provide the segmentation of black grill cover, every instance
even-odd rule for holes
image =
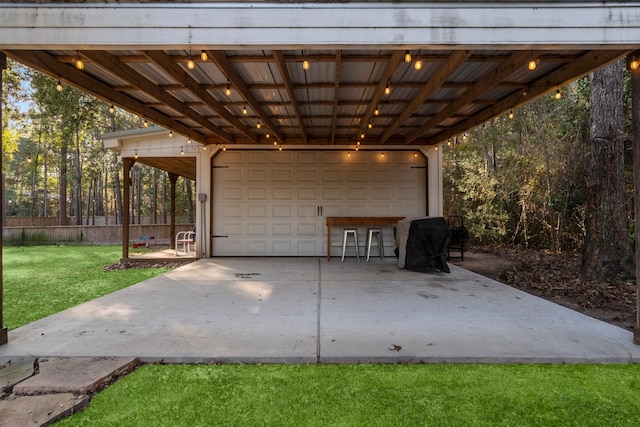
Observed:
[[[451,228],[444,218],[439,217],[435,218],[430,218],[414,220],[411,223],[407,240],[406,247],[405,268],[412,271],[425,272],[430,272],[436,269],[447,273],[451,273],[446,261],[447,248],[451,240]]]

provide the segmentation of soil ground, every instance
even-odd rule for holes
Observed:
[[[474,246],[464,253],[464,261],[451,260],[451,263],[482,275],[604,321],[632,331],[636,322],[636,292],[635,281],[618,280],[611,282],[588,281],[580,277],[580,255],[572,253],[554,253],[546,251],[524,250],[507,247],[482,247]]]

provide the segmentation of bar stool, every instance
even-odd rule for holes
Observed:
[[[382,233],[382,228],[368,228],[367,231],[366,255],[366,261],[369,261],[371,250],[371,246],[374,234],[376,236],[377,240],[378,247],[380,259],[384,259],[384,247]]]
[[[358,240],[357,233],[357,229],[344,229],[343,232],[342,258],[341,261],[342,263],[344,260],[347,243],[347,239],[349,235],[352,235],[354,239],[355,243],[355,247],[356,255],[358,262],[360,262],[359,253]]]

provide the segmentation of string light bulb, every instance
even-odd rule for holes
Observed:
[[[389,82],[387,82],[384,92],[387,95],[389,95],[391,91]]]
[[[208,59],[208,55],[206,51],[204,50],[202,50],[200,56],[201,60],[203,61],[207,61]]]
[[[144,120],[143,125],[143,127],[147,128],[149,125],[148,121],[146,120]]]
[[[243,108],[242,113],[243,115],[247,115],[248,111],[246,107],[246,104]]]
[[[60,92],[63,90],[63,86],[61,81],[59,80],[58,80],[56,85],[56,89],[59,93]]]
[[[406,49],[404,57],[404,61],[407,63],[410,63],[412,59],[412,57],[409,51],[407,50]]]
[[[113,104],[111,104],[109,108],[109,112],[110,114],[114,114],[115,110],[115,108]]]
[[[169,135],[170,138],[174,137],[173,136],[173,132],[174,131],[170,130]]]
[[[363,139],[365,138],[365,134],[363,133],[362,132],[360,136],[362,140]]]
[[[195,67],[195,63],[190,55],[188,62],[187,60],[187,67],[189,70],[193,70]]]
[[[414,65],[415,70],[420,70],[422,67],[422,62],[421,60],[417,60]]]
[[[270,138],[270,134],[268,131],[265,136],[267,140],[268,139]]]
[[[528,69],[531,71],[535,70],[537,67],[537,60],[535,59],[531,59],[528,63]]]
[[[305,70],[309,70],[310,66],[310,65],[309,61],[305,59],[302,64],[303,69]]]
[[[30,154],[31,153],[28,153],[27,162],[29,163],[33,162],[32,161]]]
[[[560,90],[558,87],[557,89],[554,96],[556,100],[557,99],[561,99],[562,95]]]
[[[181,145],[181,151],[180,153],[183,157],[184,155],[185,154],[182,146]]]
[[[137,159],[138,159],[138,153],[136,148],[135,151],[134,158]]]
[[[373,126],[372,123],[373,122],[369,121],[367,126],[370,130]]]
[[[510,110],[508,114],[508,118],[511,119],[515,118],[514,117],[514,115],[513,110]]]
[[[629,58],[628,62],[628,66],[630,70],[638,70],[640,67],[640,62],[638,58],[635,54],[632,54]]]
[[[231,91],[230,84],[229,80],[227,80],[227,85],[225,91],[225,95],[229,97],[231,95]]]
[[[378,116],[380,114],[380,110],[379,107],[375,107],[377,108],[374,111],[374,115]]]
[[[259,120],[256,125],[256,128],[259,129],[261,128],[261,124]]]
[[[75,59],[75,65],[78,70],[83,70],[85,66],[79,54],[78,53]]]
[[[187,141],[188,144],[191,144],[191,138],[188,138]]]

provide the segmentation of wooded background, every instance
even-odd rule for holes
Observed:
[[[462,214],[474,242],[510,244],[555,251],[584,251],[583,275],[602,275],[604,265],[616,265],[607,275],[619,274],[619,266],[633,261],[633,194],[630,79],[623,60],[558,90],[562,97],[549,94],[443,143],[445,216]],[[99,136],[105,133],[140,128],[146,124],[141,119],[9,60],[8,68],[3,73],[3,150],[5,217],[40,217],[56,217],[58,225],[120,224],[122,216],[121,184],[122,164],[117,155],[104,149]],[[166,173],[137,164],[133,170],[132,223],[165,224],[169,222],[169,183]],[[179,178],[177,192],[178,222],[194,222],[194,189],[191,181]],[[610,240],[624,241],[620,248],[609,248]],[[600,208],[611,203],[621,214]],[[596,243],[595,252],[588,248],[591,241]],[[595,271],[585,271],[591,265]]]

